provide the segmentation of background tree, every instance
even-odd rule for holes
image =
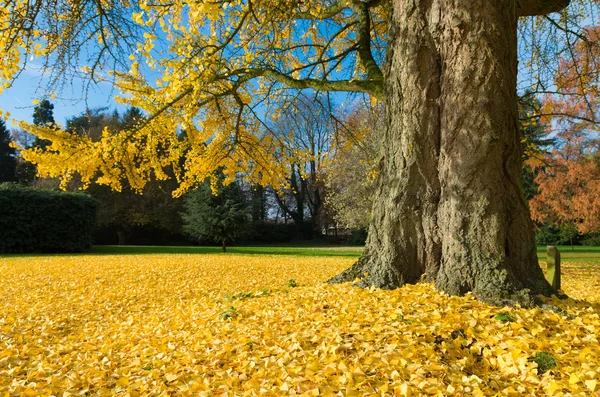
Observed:
[[[266,189],[262,186],[258,185],[250,185],[249,190],[251,214],[253,223],[260,222],[264,222],[267,218],[268,206]]]
[[[19,155],[16,161],[16,173],[17,181],[20,185],[27,186],[31,186],[36,179],[36,170],[35,166],[31,163],[24,159]]]
[[[221,244],[224,253],[228,244],[245,235],[247,231],[247,209],[242,190],[236,181],[225,186],[221,183],[214,187],[218,190],[218,195],[214,195],[209,180],[187,194],[184,200],[184,206],[185,210],[182,214],[184,231],[193,239],[198,242],[217,242]]]
[[[114,135],[120,125],[119,115],[116,111],[111,114],[107,112],[108,108],[104,107],[98,107],[100,108],[88,109],[78,115],[68,118],[66,122],[66,131],[67,131],[78,136],[86,137],[93,141],[99,141],[105,128],[111,129]]]
[[[46,99],[43,99],[35,105],[33,115],[33,123],[40,126],[47,125],[51,125],[55,123],[55,121],[53,113],[54,105],[50,103],[50,101]]]
[[[58,180],[50,178],[45,180],[36,179],[37,167],[33,164],[22,157],[20,150],[17,154],[16,173],[17,179],[20,184],[25,186],[48,187],[58,187]],[[55,121],[53,113],[54,106],[48,99],[44,99],[35,105],[32,116],[34,125],[39,126],[47,126],[51,128],[55,128]],[[43,149],[49,144],[49,140],[42,140],[38,137],[29,133],[23,128],[13,129],[12,134],[16,143],[23,149],[34,149],[36,148]]]
[[[539,186],[539,193],[530,201],[533,218],[539,221],[551,223],[563,228],[567,228],[571,225],[575,226],[581,234],[600,232],[600,165],[597,142],[593,143],[588,140],[576,139],[570,136],[570,141],[558,149],[553,150],[552,157],[546,159],[549,165],[540,172],[536,178],[536,182]]]
[[[543,100],[543,106],[538,108],[537,115],[545,117],[546,121],[553,120],[563,126],[554,126],[562,129],[569,121],[585,121],[597,125],[598,83],[600,44],[598,33],[598,20],[597,11],[598,3],[594,0],[571,0],[571,5],[565,12],[531,19],[521,22],[521,44],[529,58],[523,60],[521,72],[523,77],[521,80],[525,90]]]
[[[173,198],[170,193],[174,187],[174,181],[156,181],[145,186],[141,194],[131,190],[125,186],[121,192],[116,192],[105,186],[97,185],[90,186],[89,191],[91,195],[99,201],[98,216],[99,237],[110,244],[116,234],[118,244],[149,244],[154,245],[167,244],[181,241],[182,225],[180,214],[183,208],[182,200]]]
[[[108,242],[112,242],[112,235],[116,235],[118,244],[154,244],[178,241],[182,226],[179,213],[182,209],[182,200],[172,198],[171,192],[176,188],[176,182],[172,179],[162,181],[154,180],[146,184],[141,192],[137,192],[130,188],[127,180],[123,180],[121,191],[114,191],[107,186],[92,184],[89,189],[90,194],[99,201],[98,216],[99,238],[103,239]],[[121,117],[117,111],[110,112],[105,108],[89,109],[82,113],[67,120],[67,131],[78,136],[85,136],[93,142],[100,141],[104,131],[113,136],[122,133],[142,122],[146,118],[139,108],[129,107]]]
[[[280,155],[291,160],[286,177],[286,188],[279,189],[275,187],[272,191],[281,209],[292,218],[297,227],[298,235],[306,239],[318,236],[322,225],[324,193],[323,165],[328,149],[333,130],[332,110],[325,97],[300,95],[277,115],[277,121],[269,129],[268,133],[272,133],[280,143]]]
[[[121,118],[120,124],[122,128],[131,128],[135,127],[143,122],[146,118],[142,110],[138,108],[133,106],[129,106],[126,110]]]
[[[529,200],[537,194],[537,185],[534,180],[540,168],[544,165],[545,157],[556,141],[554,138],[549,137],[550,127],[543,123],[542,118],[539,114],[541,104],[537,97],[527,91],[524,95],[519,98],[519,124],[521,132],[521,146],[523,162],[522,180],[525,199]]]
[[[53,113],[54,105],[50,103],[50,101],[46,99],[43,99],[35,105],[33,115],[33,124],[39,126],[49,126],[50,128],[54,128],[55,121]],[[44,149],[50,142],[46,140],[41,140],[36,136],[32,147],[38,147]]]
[[[376,165],[381,143],[381,136],[383,129],[383,105],[377,107],[359,106],[353,108],[343,122],[339,123],[336,132],[334,143],[325,168],[326,180],[325,185],[327,193],[326,200],[326,206],[330,212],[334,214],[334,219],[345,227],[356,229],[366,229],[371,219],[377,169]]]
[[[16,150],[11,146],[12,138],[4,120],[0,118],[0,183],[7,182],[14,182],[17,180],[16,173]]]
[[[536,220],[558,227],[563,240],[572,241],[578,234],[594,233],[600,230],[597,190],[600,176],[598,168],[598,140],[600,100],[597,81],[600,74],[600,62],[599,31],[598,27],[588,27],[581,30],[577,35],[571,34],[566,51],[561,56],[558,69],[554,78],[555,91],[547,92],[541,104],[539,113],[544,115],[545,120],[552,125],[556,139],[555,149],[544,157],[544,164],[539,164],[539,170],[535,182],[539,184],[539,194],[531,200],[532,214]]]

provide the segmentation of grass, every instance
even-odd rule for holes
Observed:
[[[363,249],[362,247],[324,246],[232,246],[227,248],[227,254],[262,255],[274,255],[322,257],[359,257]],[[221,247],[199,246],[116,246],[106,245],[104,246],[94,246],[89,254],[125,255],[148,254],[222,254]]]
[[[302,245],[266,245],[264,246],[232,246],[227,248],[229,254],[264,255],[308,256],[331,257],[359,257],[363,251],[363,247],[316,245],[312,246]],[[97,245],[88,254],[111,255],[160,254],[222,254],[221,247],[197,246],[131,246]],[[600,262],[600,247],[590,246],[558,246],[563,262],[595,263]],[[537,246],[538,260],[546,261],[546,246]]]
[[[234,255],[276,255],[306,257],[335,257],[358,258],[361,254],[364,247],[317,244],[313,245],[299,244],[287,244],[285,245],[243,246],[232,246],[227,248],[227,254]],[[195,255],[201,254],[218,255],[222,254],[221,247],[203,246],[128,246],[106,245],[95,245],[89,252],[73,255],[137,255],[160,254],[172,254]],[[558,246],[563,263],[576,262],[581,265],[600,263],[600,246]],[[546,251],[546,246],[537,246],[538,259],[543,262],[547,260]],[[45,254],[4,255],[4,256],[47,256]]]
[[[597,263],[600,262],[600,246],[558,246],[558,249],[561,255],[561,262]],[[538,246],[537,251],[538,257],[540,261],[545,261],[547,257],[546,252],[546,246]]]

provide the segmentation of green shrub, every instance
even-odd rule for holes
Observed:
[[[360,246],[365,245],[367,238],[367,234],[368,234],[366,229],[362,228],[363,229],[354,230],[352,231],[350,237],[349,235],[344,244],[349,245],[353,245]]]
[[[97,201],[87,194],[64,192],[27,188],[12,184],[1,184],[0,189],[0,252],[9,253],[38,252],[80,252],[91,247],[96,218]]]
[[[550,224],[542,224],[536,232],[536,245],[580,245],[581,236],[574,225],[568,224],[557,226]]]
[[[583,240],[581,241],[582,245],[587,246],[600,246],[600,234],[587,234],[589,235],[585,235]]]
[[[255,243],[278,243],[289,242],[294,238],[296,231],[295,224],[292,223],[286,224],[264,221],[256,221],[251,224],[251,232],[246,237],[246,242]]]

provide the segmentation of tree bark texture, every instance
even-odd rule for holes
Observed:
[[[521,186],[521,155],[516,96],[517,62],[517,20],[520,9],[526,1],[504,0],[394,0],[386,74],[387,127],[371,226],[364,254],[354,266],[334,278],[331,282],[343,282],[361,278],[359,285],[390,289],[425,279],[436,282],[437,288],[453,296],[471,292],[479,299],[495,304],[534,304],[534,295],[554,293],[538,264],[532,224]]]

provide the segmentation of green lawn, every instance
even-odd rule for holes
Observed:
[[[595,263],[600,262],[600,246],[557,246],[561,255],[561,261],[566,262],[593,262]],[[546,246],[538,246],[537,249],[539,260],[546,261]]]
[[[315,245],[266,245],[264,246],[232,246],[227,248],[227,252],[233,254],[264,255],[283,255],[294,256],[353,257],[358,258],[364,247]],[[148,254],[222,254],[221,247],[193,246],[130,246],[96,245],[85,255],[125,255]],[[572,246],[558,246],[563,262],[581,262],[596,263],[600,262],[600,246],[575,246],[573,250]],[[538,257],[542,261],[546,261],[546,246],[537,246]],[[39,256],[39,254],[27,254],[27,256]]]
[[[267,246],[236,246],[228,247],[228,253],[237,254],[264,255],[318,256],[360,257],[363,247],[335,246],[301,246],[279,245],[269,245]],[[181,254],[221,254],[221,247],[175,246],[94,246],[90,253],[95,254],[125,255],[130,254],[164,254],[168,253]],[[600,247],[580,246],[558,246],[562,260],[566,262],[600,262]],[[546,246],[537,246],[539,260],[546,261]]]
[[[363,249],[362,247],[337,246],[232,246],[227,248],[227,253],[238,254],[263,255],[280,255],[303,256],[330,256],[353,257],[359,257]],[[94,254],[126,255],[131,254],[166,254],[170,253],[179,254],[222,254],[221,247],[189,246],[119,246],[105,245],[103,246],[94,246],[89,253]]]

